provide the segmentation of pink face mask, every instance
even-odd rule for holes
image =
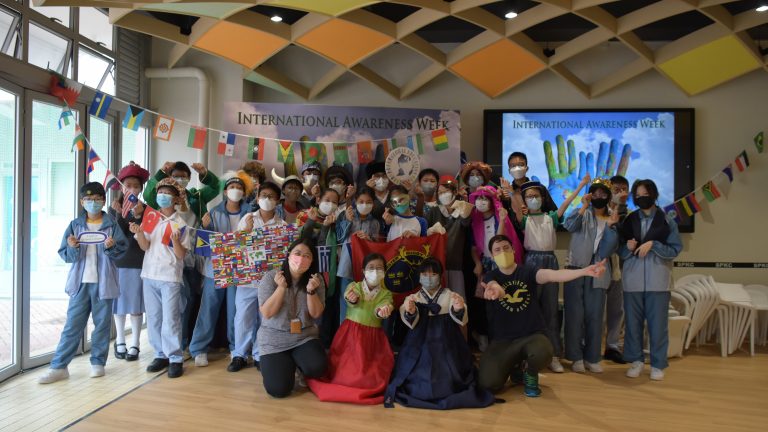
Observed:
[[[306,272],[309,268],[311,264],[312,260],[311,258],[304,257],[297,255],[289,255],[289,266],[291,270],[295,272],[302,273]]]

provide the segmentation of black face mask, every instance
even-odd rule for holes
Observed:
[[[653,206],[655,201],[652,197],[648,196],[638,196],[633,199],[633,200],[638,207],[643,210],[647,210]]]
[[[609,200],[606,198],[593,198],[591,201],[593,208],[598,209],[602,209],[606,207],[607,205]]]

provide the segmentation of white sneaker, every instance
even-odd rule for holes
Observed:
[[[550,370],[555,373],[563,373],[564,369],[561,363],[560,362],[558,357],[553,357],[549,367]]]
[[[585,373],[585,369],[584,362],[583,360],[579,360],[572,363],[572,371],[578,373]]]
[[[202,353],[195,356],[195,366],[198,367],[205,367],[209,365],[208,359],[206,353]]]
[[[90,377],[93,378],[101,377],[105,375],[105,367],[101,365],[91,365],[91,368]]]
[[[626,371],[626,376],[630,378],[635,378],[639,377],[642,372],[644,368],[644,363],[640,361],[636,361],[631,364],[630,368]]]
[[[650,379],[656,381],[661,381],[664,379],[664,375],[665,375],[663,370],[653,367],[652,366],[650,375]]]
[[[38,384],[48,384],[52,383],[69,378],[68,368],[58,369],[54,369],[50,368],[46,373],[46,374],[38,378]]]
[[[586,369],[593,373],[603,373],[604,371],[602,366],[600,362],[596,363],[585,362]]]

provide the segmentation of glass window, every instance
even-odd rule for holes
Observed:
[[[79,29],[80,34],[111,50],[113,47],[113,27],[109,22],[107,14],[98,9],[89,7],[80,7]]]
[[[32,0],[30,0],[29,4],[31,8],[49,18],[65,26],[70,27],[70,7],[40,6],[35,6]]]
[[[131,161],[133,161],[145,168],[147,164],[147,157],[146,153],[148,142],[148,129],[144,127],[138,127],[140,128],[136,131],[122,127],[122,146],[121,157],[119,163],[120,167],[127,165]]]
[[[52,69],[71,78],[71,66],[70,57],[71,43],[67,40],[53,33],[34,23],[30,23],[29,34],[29,63],[30,63],[45,69]]]
[[[96,53],[86,48],[81,45],[79,50],[78,59],[78,82],[90,87],[98,89],[110,94],[115,94],[114,60]]]
[[[18,99],[15,94],[7,92],[0,88],[0,189],[4,198],[0,201],[0,263],[0,370],[14,363],[16,345],[14,339],[14,309],[14,227],[15,187],[14,183],[15,165],[15,153],[18,125]]]
[[[0,52],[17,58],[21,58],[21,40],[19,36],[21,28],[21,18],[19,14],[0,7]]]

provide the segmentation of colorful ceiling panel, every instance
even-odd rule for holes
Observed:
[[[297,39],[296,43],[320,54],[346,67],[351,67],[365,58],[391,44],[393,39],[374,30],[340,19],[333,19],[317,26]]]
[[[262,31],[226,21],[221,21],[196,40],[194,47],[228,59],[240,64],[250,69],[254,68],[289,44],[287,40]]]

